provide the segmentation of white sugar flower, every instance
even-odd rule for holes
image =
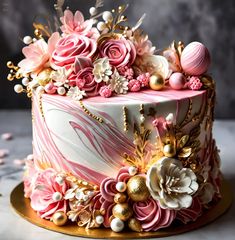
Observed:
[[[67,95],[68,96],[72,98],[76,101],[78,101],[82,99],[83,99],[84,95],[85,97],[86,95],[85,91],[81,90],[76,86],[74,87],[72,87],[68,90]]]
[[[179,160],[171,158],[164,157],[158,161],[148,170],[147,175],[146,183],[153,198],[159,201],[162,208],[174,209],[178,210],[182,208],[189,208],[192,203],[192,196],[198,189],[198,185],[196,176],[192,170],[188,168],[184,168]]]
[[[108,58],[99,58],[101,59],[97,59],[94,63],[94,66],[93,73],[95,81],[98,83],[102,82],[102,81],[107,83],[109,81],[110,77],[112,74],[112,69],[109,63],[109,62]]]
[[[69,74],[70,74],[70,71],[68,71],[64,68],[59,68],[58,70],[54,71],[52,71],[50,75],[51,79],[52,79],[57,82],[64,82],[62,83],[66,82],[67,79]]]
[[[119,74],[117,70],[115,68],[115,70],[112,76],[111,77],[110,83],[109,87],[110,87],[112,91],[114,91],[118,94],[126,94],[128,89],[128,80],[124,77],[120,75]]]

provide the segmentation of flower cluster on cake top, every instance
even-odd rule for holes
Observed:
[[[49,26],[44,26],[40,23],[34,22],[35,32],[35,37],[25,36],[22,41],[27,45],[21,50],[25,58],[15,66],[12,62],[8,62],[8,66],[11,70],[8,76],[8,80],[18,79],[22,79],[22,84],[16,84],[14,88],[17,93],[27,92],[30,97],[33,91],[40,93],[66,95],[71,97],[75,100],[80,100],[86,97],[91,97],[99,95],[106,98],[119,94],[126,94],[129,92],[137,92],[145,89],[162,90],[165,85],[173,89],[179,90],[187,88],[194,90],[200,90],[203,86],[202,78],[208,69],[210,62],[210,56],[206,47],[202,44],[198,42],[192,42],[184,48],[182,41],[178,43],[173,42],[168,48],[156,54],[152,42],[148,39],[148,35],[143,32],[140,27],[145,15],[141,17],[135,26],[129,26],[127,22],[127,18],[124,13],[128,5],[124,5],[110,11],[99,11],[103,5],[102,1],[97,1],[96,6],[90,9],[90,18],[86,20],[80,11],[73,12],[68,9],[64,11],[60,10],[61,15],[59,18],[59,29],[55,30],[49,29]]]

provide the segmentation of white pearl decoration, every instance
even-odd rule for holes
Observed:
[[[112,21],[113,19],[112,13],[110,11],[106,11],[102,13],[104,14],[102,16],[104,21]]]
[[[25,76],[22,80],[22,84],[25,86],[27,86],[29,83],[29,79],[26,77]]]
[[[114,218],[111,222],[110,226],[112,230],[112,231],[117,232],[121,232],[124,228],[124,222],[118,218]]]
[[[97,9],[95,7],[91,7],[89,10],[89,12],[91,15],[92,16],[93,16],[97,14]]]
[[[99,23],[98,21],[97,28],[99,31],[103,31],[106,27],[106,24],[104,22],[100,21]]]
[[[99,216],[96,216],[95,220],[97,224],[102,224],[104,221],[104,217],[101,215],[97,215]]]
[[[141,115],[140,118],[140,122],[143,123],[144,123],[145,119],[144,115]]]
[[[116,185],[116,190],[119,192],[125,192],[125,191],[127,187],[125,182],[118,182]]]
[[[57,89],[57,93],[60,95],[64,95],[66,92],[65,88],[64,87],[60,87]]]
[[[39,86],[36,88],[36,92],[39,94],[45,93],[44,92],[44,87],[43,86]]]
[[[20,84],[16,84],[14,87],[14,91],[17,93],[21,93],[23,90],[23,86]]]
[[[169,113],[167,117],[166,116],[166,120],[169,124],[172,123],[174,118],[173,113]]]
[[[64,182],[64,178],[60,176],[57,176],[55,180],[59,185],[62,185]]]
[[[33,41],[32,37],[30,36],[25,36],[23,39],[24,44],[28,45],[32,43]]]
[[[59,201],[62,199],[62,194],[59,192],[54,192],[52,196],[53,201],[56,201],[54,202]]]
[[[26,159],[29,161],[32,161],[34,159],[33,154],[29,154]]]
[[[137,174],[137,168],[134,166],[130,166],[132,167],[129,167],[128,171],[131,176],[135,176],[133,175]]]

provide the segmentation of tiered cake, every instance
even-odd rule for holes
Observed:
[[[110,228],[116,232],[121,232],[125,227],[132,231],[153,231],[170,226],[176,222],[184,224],[194,221],[206,211],[220,198],[220,185],[219,156],[212,134],[213,115],[215,99],[215,87],[212,78],[206,74],[210,63],[210,57],[207,48],[199,42],[194,42],[184,47],[182,42],[177,43],[173,42],[170,46],[157,54],[150,40],[139,28],[143,17],[132,27],[127,25],[127,19],[123,14],[127,6],[120,6],[116,9],[99,13],[102,1],[97,1],[96,6],[90,9],[91,18],[85,21],[81,12],[77,11],[74,15],[70,10],[66,10],[60,20],[62,24],[60,32],[51,32],[48,27],[35,22],[35,38],[25,37],[24,41],[27,46],[22,50],[25,57],[16,67],[10,61],[8,65],[12,70],[7,79],[22,78],[22,83],[15,86],[15,92],[26,92],[32,100],[33,140],[33,158],[26,161],[27,170],[24,177],[25,197],[30,198],[31,206],[41,217],[52,221],[60,227],[69,221],[76,222],[79,227],[94,228]],[[100,16],[104,21],[97,21]]]

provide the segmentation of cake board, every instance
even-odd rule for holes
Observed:
[[[79,227],[74,223],[70,223],[64,226],[59,227],[55,225],[51,222],[40,218],[35,211],[31,208],[30,204],[30,200],[24,197],[23,183],[21,183],[14,188],[11,193],[10,197],[10,201],[13,208],[21,217],[34,224],[38,226],[46,229],[52,231],[58,232],[63,234],[82,237],[87,238],[117,239],[150,238],[157,238],[170,236],[175,235],[197,229],[205,225],[210,223],[226,212],[232,204],[232,193],[229,185],[227,181],[223,180],[221,188],[221,192],[222,198],[213,206],[194,222],[189,223],[185,225],[181,224],[176,224],[170,227],[154,232],[143,232],[139,233],[135,232],[124,231],[120,233],[116,233],[109,229],[102,228],[96,229],[86,229],[83,227]]]

